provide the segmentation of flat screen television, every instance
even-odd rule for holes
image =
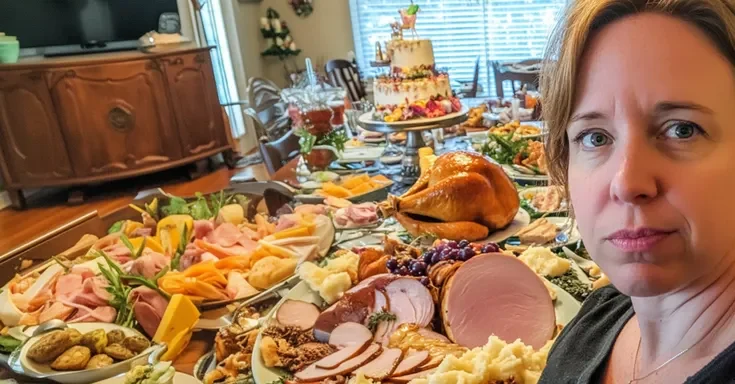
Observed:
[[[18,37],[23,55],[42,54],[49,56],[137,49],[137,40],[147,32],[157,30],[159,18],[162,13],[178,13],[177,0],[0,0],[0,32]]]

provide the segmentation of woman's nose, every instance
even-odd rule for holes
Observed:
[[[628,140],[622,146],[618,146],[615,157],[615,171],[610,189],[611,198],[615,201],[625,204],[643,204],[656,197],[659,192],[659,185],[656,174],[656,163],[654,151],[645,138],[634,138]]]

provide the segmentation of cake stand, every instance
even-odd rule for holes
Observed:
[[[434,118],[412,120],[396,122],[386,122],[373,120],[372,116],[374,112],[369,112],[360,116],[358,120],[358,125],[364,129],[375,132],[384,133],[389,133],[406,132],[407,136],[406,144],[406,148],[401,165],[400,181],[402,184],[411,185],[415,183],[420,175],[420,171],[418,154],[418,150],[426,145],[422,136],[422,132],[433,129],[450,127],[461,123],[467,120],[469,108],[463,106],[460,111],[440,117]]]

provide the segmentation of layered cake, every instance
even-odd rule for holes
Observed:
[[[375,119],[389,122],[402,121],[414,119],[440,117],[461,110],[460,101],[452,95],[448,74],[436,70],[432,42],[427,39],[410,40],[406,39],[397,39],[389,41],[386,45],[386,51],[391,61],[389,74],[375,79],[374,86],[374,99],[376,106]]]

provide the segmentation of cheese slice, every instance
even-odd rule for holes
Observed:
[[[197,323],[200,317],[200,313],[194,304],[187,296],[180,294],[174,294],[171,299],[167,307],[162,320],[153,338],[156,343],[163,343],[168,344],[170,349],[173,341],[177,337],[183,332],[190,332]]]
[[[193,333],[192,329],[187,329],[189,330],[184,330],[172,338],[170,343],[168,343],[166,352],[161,356],[160,361],[172,361],[181,354],[188,345],[191,339]]]

